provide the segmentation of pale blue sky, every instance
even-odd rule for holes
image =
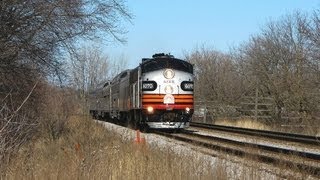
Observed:
[[[293,13],[296,10],[309,13],[316,9],[320,9],[320,0],[228,0],[201,0],[197,1],[185,0],[128,0],[128,8],[134,16],[132,23],[125,26],[129,32],[125,36],[127,40],[126,44],[115,43],[105,46],[104,50],[112,59],[116,59],[122,56],[128,60],[128,67],[133,68],[137,66],[143,57],[150,57],[155,53],[163,52],[171,54],[179,58],[183,58],[183,52],[189,52],[198,46],[204,46],[227,52],[231,46],[237,46],[241,43],[247,41],[251,35],[259,33],[261,28],[270,20],[275,20],[289,13]]]

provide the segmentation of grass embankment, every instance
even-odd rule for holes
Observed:
[[[5,172],[1,177],[3,179],[184,179],[262,179],[266,179],[265,175],[270,176],[258,167],[249,167],[240,163],[232,164],[218,158],[213,162],[205,158],[205,156],[198,156],[189,154],[177,153],[175,148],[159,148],[155,146],[136,144],[130,140],[125,140],[118,134],[107,130],[99,123],[95,123],[90,117],[84,117],[74,116],[69,118],[61,135],[57,138],[52,138],[48,133],[44,133],[36,139],[19,150],[15,157],[11,161]]]
[[[109,132],[99,124],[94,122],[90,118],[72,117],[67,121],[65,130],[59,138],[54,140],[44,135],[21,149],[12,161],[7,169],[6,174],[2,177],[6,179],[228,179],[225,166],[218,166],[214,168],[204,159],[193,157],[187,154],[177,156],[173,150],[169,148],[165,151],[161,151],[145,146],[138,145],[124,140],[114,133]]]
[[[256,120],[250,119],[245,119],[233,120],[223,119],[219,119],[215,121],[215,124],[219,125],[230,126],[245,128],[253,129],[264,130],[271,130],[271,127],[270,127],[263,123]]]
[[[317,125],[312,124],[308,121],[304,121],[304,124],[309,124],[307,125],[301,125],[279,124],[271,124],[267,125],[265,121],[259,120],[249,119],[243,118],[241,119],[232,120],[228,119],[219,119],[215,120],[214,124],[218,125],[231,126],[245,128],[262,130],[271,131],[276,131],[290,133],[302,134],[314,136],[320,136],[320,127]]]

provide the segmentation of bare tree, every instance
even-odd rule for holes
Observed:
[[[128,65],[128,61],[127,60],[123,54],[122,54],[118,57],[116,57],[111,60],[110,64],[110,68],[109,75],[108,74],[109,79],[111,79],[124,70],[127,69]]]
[[[127,11],[122,0],[111,0],[107,1],[97,0],[93,1],[85,0],[78,0],[66,1],[62,0],[46,1],[33,0],[29,1],[19,1],[5,0],[1,1],[0,16],[0,54],[1,52],[0,63],[1,81],[5,82],[16,83],[12,78],[12,73],[21,78],[25,78],[25,75],[30,72],[40,73],[57,72],[60,68],[62,63],[59,55],[66,47],[71,53],[73,50],[73,42],[79,38],[101,38],[107,40],[114,38],[119,41],[123,42],[125,40],[120,36],[125,32],[121,25],[122,20],[126,19],[130,20],[131,16]]]
[[[316,110],[314,104],[315,102],[311,95],[312,91],[316,89],[317,80],[314,76],[314,67],[309,65],[315,64],[309,55],[311,52],[306,43],[307,42],[302,33],[301,29],[303,26],[308,24],[306,16],[296,13],[296,14],[287,16],[278,21],[270,22],[263,30],[261,34],[254,36],[250,39],[249,43],[242,47],[241,51],[244,64],[242,65],[244,74],[247,76],[248,82],[258,84],[260,89],[261,93],[266,94],[273,97],[276,105],[275,115],[276,119],[280,119],[284,111],[295,113],[300,117],[309,115]]]
[[[309,50],[305,52],[308,53],[308,59],[309,57],[308,65],[313,75],[313,76],[316,80],[314,85],[315,89],[320,88],[320,10],[316,10],[311,17],[310,20],[305,18],[299,19],[299,32],[301,33],[305,40],[305,47]],[[316,93],[320,93],[318,92],[313,92]]]
[[[45,95],[47,85],[46,80],[49,74],[59,74],[65,58],[61,58],[68,52],[73,53],[76,49],[74,44],[83,39],[93,39],[97,38],[107,40],[114,40],[122,42],[126,40],[122,37],[125,32],[123,25],[124,20],[130,20],[131,16],[128,12],[123,0],[70,0],[72,1],[58,0],[47,1],[35,0],[22,1],[16,0],[1,0],[0,6],[0,100],[6,99],[0,105],[1,124],[0,125],[1,133],[13,132],[22,136],[29,131],[19,126],[25,122],[37,124],[40,115],[44,110],[42,105],[46,102]],[[8,119],[8,115],[13,112],[23,103],[26,96],[28,96],[28,100],[23,106],[18,113],[14,113],[13,120],[3,124]],[[40,82],[30,96],[28,95],[35,82]],[[94,78],[88,80],[94,86],[98,78],[90,76]],[[12,142],[8,139],[1,137],[5,144]],[[10,93],[10,101],[5,97]],[[18,136],[11,136],[14,138]]]
[[[84,47],[72,57],[70,66],[71,80],[73,85],[77,89],[87,92],[94,89],[98,87],[98,85],[102,83],[107,81],[109,72],[110,70],[109,59],[107,55],[103,54],[99,48]]]
[[[228,54],[202,47],[198,49],[194,50],[189,54],[186,54],[186,59],[190,62],[194,64],[195,78],[195,91],[194,89],[196,103],[195,103],[196,107],[203,108],[207,109],[207,115],[211,117],[206,120],[213,120],[219,117],[227,117],[236,116],[238,113],[235,107],[239,101],[243,93],[244,87],[242,76],[239,75],[238,67],[232,56]]]
[[[2,100],[1,98],[0,107],[0,165],[0,172],[9,161],[10,154],[12,154],[21,146],[28,140],[32,137],[33,133],[35,132],[38,125],[37,121],[32,120],[28,117],[27,113],[23,111],[23,107],[27,102],[31,96],[37,84],[37,82],[30,91],[28,95],[24,99],[23,101],[17,108],[13,106],[12,99],[12,94],[10,93],[6,95]]]
[[[195,50],[189,54],[185,55],[187,60],[195,65],[196,85],[195,92],[200,101],[206,99],[211,101],[215,101],[222,104],[235,104],[237,100],[241,97],[241,88],[242,84],[241,78],[238,74],[238,71],[236,63],[230,55],[219,52],[214,50],[210,50],[203,47],[199,50]]]

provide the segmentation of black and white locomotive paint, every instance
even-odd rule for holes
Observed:
[[[194,79],[193,70],[193,65],[181,59],[174,58],[174,56],[161,53],[153,55],[152,58],[143,58],[141,63],[136,68],[123,71],[119,74],[110,82],[105,83],[104,86],[90,93],[90,112],[94,117],[112,118],[118,121],[127,121],[135,125],[142,125],[150,128],[169,129],[180,129],[189,127],[189,123],[191,119],[194,110],[193,83]]]

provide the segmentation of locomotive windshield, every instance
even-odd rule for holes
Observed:
[[[172,58],[156,58],[154,59],[149,59],[141,64],[143,73],[157,70],[162,69],[169,68],[186,72],[194,74],[193,73],[193,65],[183,60]]]

